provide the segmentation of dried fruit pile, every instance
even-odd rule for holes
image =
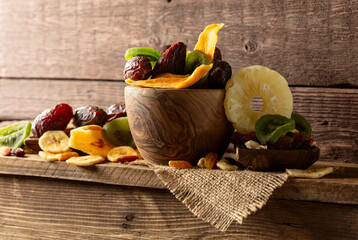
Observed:
[[[162,53],[159,52],[154,49],[142,47],[138,48],[131,48],[126,51],[125,56],[127,62],[124,69],[124,77],[129,84],[142,87],[163,88],[198,88],[203,89],[207,88],[216,89],[224,89],[227,81],[231,78],[232,72],[231,67],[226,61],[222,61],[221,51],[215,46],[218,40],[217,33],[225,24],[213,24],[206,27],[199,37],[198,41],[193,51],[187,51],[187,46],[182,42],[178,42],[174,44]]]
[[[39,137],[39,145],[42,151],[39,152],[39,156],[43,159],[50,161],[65,161],[69,164],[81,166],[87,166],[102,162],[107,159],[113,162],[129,162],[141,158],[139,152],[135,150],[134,142],[130,131],[126,114],[125,104],[122,102],[110,106],[107,111],[95,106],[88,105],[75,109],[74,114],[70,105],[62,103],[44,111],[36,117],[32,127],[33,136]],[[75,128],[71,130],[69,136],[64,132],[71,119]]]
[[[316,145],[311,136],[311,127],[304,117],[293,111],[293,102],[292,95],[287,82],[279,73],[262,66],[252,66],[243,68],[230,79],[226,86],[226,96],[224,101],[224,105],[227,117],[234,125],[236,131],[231,138],[231,142],[237,146],[242,148],[255,149],[278,149],[282,150],[299,149],[313,149]],[[262,97],[263,105],[261,111],[254,110],[251,105],[252,99],[257,96]]]

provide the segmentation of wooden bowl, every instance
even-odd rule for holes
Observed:
[[[233,126],[227,119],[224,111],[223,102],[225,95],[225,90],[213,89],[163,89],[145,88],[130,86],[125,87],[125,100],[128,119],[131,130],[136,145],[143,158],[151,162],[157,164],[167,165],[169,160],[184,160],[189,161],[195,166],[197,161],[211,151],[219,154],[223,154],[229,143],[230,136],[233,132]]]
[[[238,161],[244,166],[253,170],[264,171],[281,171],[287,168],[292,169],[306,169],[318,160],[320,151],[320,149],[316,147],[314,149],[308,150],[280,150],[260,149],[258,150],[241,148],[237,148],[236,151],[238,154]]]

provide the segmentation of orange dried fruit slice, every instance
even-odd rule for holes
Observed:
[[[157,88],[178,89],[188,88],[194,84],[207,74],[209,72],[213,65],[211,64],[209,65],[202,65],[196,68],[192,74],[190,75],[179,75],[168,73],[164,73],[153,79],[136,81],[129,79],[126,80],[126,83],[130,84],[134,86],[145,87]]]
[[[59,157],[58,156],[58,161],[65,161],[71,158],[72,157],[79,157],[79,154],[76,152],[64,152],[66,153],[61,153]]]
[[[192,166],[190,162],[182,160],[171,160],[173,161],[169,161],[168,164],[170,167],[179,168],[177,169],[191,168]]]
[[[208,25],[205,29],[200,35],[198,39],[198,41],[194,49],[195,50],[199,50],[207,55],[210,63],[213,61],[213,58],[217,41],[218,41],[218,37],[217,34],[220,29],[225,25],[223,24],[210,24],[212,25]]]

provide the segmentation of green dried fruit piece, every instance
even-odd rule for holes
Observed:
[[[131,48],[127,49],[125,53],[125,57],[127,61],[134,57],[139,56],[143,56],[147,58],[151,61],[152,65],[154,64],[155,66],[154,62],[158,61],[158,60],[161,55],[161,53],[151,48],[142,47],[138,48]]]
[[[296,112],[292,112],[291,119],[293,119],[295,122],[295,127],[298,131],[303,132],[305,132],[308,137],[312,136],[311,135],[311,130],[312,132],[311,126],[307,120],[301,115]]]
[[[295,121],[292,119],[287,118],[283,116],[279,115],[266,114],[257,120],[255,124],[255,132],[257,137],[261,143],[262,144],[269,142],[275,143],[278,139],[281,136],[286,133],[295,129]]]
[[[195,50],[191,52],[187,52],[186,57],[184,72],[186,74],[191,74],[195,69],[201,65],[209,65],[210,63],[208,56],[204,53],[199,50]]]
[[[115,119],[107,123],[103,126],[104,134],[106,137],[113,145],[118,146],[130,146],[134,148],[135,148],[135,144],[132,136],[131,133],[127,117],[121,117],[116,119]]]
[[[23,144],[25,139],[30,135],[31,131],[31,123],[27,121],[22,121],[8,126],[4,128],[0,129],[0,146],[7,146],[13,149],[20,148]]]
[[[210,63],[208,56],[204,53],[199,50],[195,50],[191,52],[189,51],[187,52],[186,57],[184,72],[186,74],[191,74],[195,69],[201,65],[209,65]],[[203,77],[190,88],[207,88],[207,81],[206,81],[209,75],[209,73],[208,73]]]

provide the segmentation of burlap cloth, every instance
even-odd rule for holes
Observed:
[[[184,203],[194,215],[209,223],[213,226],[222,231],[226,231],[234,220],[241,224],[248,215],[255,212],[264,206],[273,192],[276,188],[282,186],[289,176],[285,173],[273,172],[256,172],[249,170],[227,171],[217,169],[211,170],[198,168],[182,169],[177,169],[165,166],[154,165],[153,168],[158,177],[168,188],[173,193],[176,198]]]

